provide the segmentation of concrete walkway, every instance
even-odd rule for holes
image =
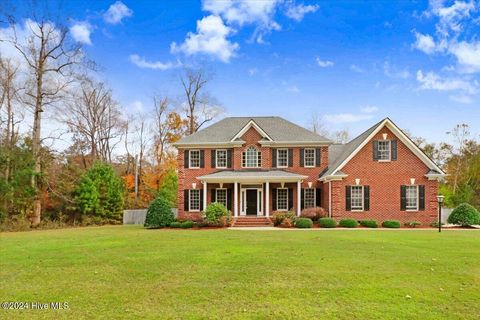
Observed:
[[[392,228],[342,228],[338,227],[336,228],[303,228],[305,229],[297,228],[289,228],[267,227],[230,227],[227,229],[232,230],[257,231],[333,231],[337,230],[342,231],[348,230],[357,231],[355,230],[362,231],[373,231],[377,230],[400,231],[415,231],[419,230],[426,231],[437,231],[437,228],[396,228],[398,229]],[[480,226],[475,226],[475,229],[471,229],[453,228],[443,227],[441,231],[449,231],[453,230],[462,231],[475,231],[480,230]]]

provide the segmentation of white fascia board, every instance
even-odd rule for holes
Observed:
[[[214,148],[212,149],[219,148],[226,148],[237,147],[241,146],[246,142],[242,141],[232,141],[234,142],[218,143],[219,142],[211,143],[176,143],[172,145],[178,149],[187,148]]]
[[[274,141],[273,140],[261,127],[257,125],[253,119],[252,119],[231,139],[232,142],[238,138],[241,138],[250,127],[254,127],[254,129],[262,135],[262,137],[266,138],[270,141]]]
[[[333,143],[332,141],[312,141],[308,142],[288,141],[259,141],[259,142],[262,146],[269,147],[287,147],[291,146],[298,147],[318,147],[327,146]]]

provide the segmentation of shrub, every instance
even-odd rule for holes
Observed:
[[[404,226],[412,228],[414,228],[421,225],[422,224],[418,221],[408,221],[404,223]]]
[[[167,199],[159,197],[154,200],[150,205],[147,211],[146,217],[144,225],[145,228],[160,228],[169,226],[173,222],[176,220],[170,206],[170,203]]]
[[[374,220],[362,220],[361,222],[360,220],[360,225],[364,226],[362,227],[373,228],[377,228],[378,226],[377,222]]]
[[[295,226],[298,228],[312,228],[313,224],[312,220],[308,218],[298,218],[295,223]]]
[[[342,219],[341,221],[340,219],[339,225],[340,227],[349,228],[357,228],[358,226],[358,222],[356,220],[352,219]]]
[[[295,222],[295,221],[297,218],[294,212],[288,211],[290,212],[273,212],[272,217],[272,221],[273,219],[274,226],[285,226],[281,224],[283,224],[285,219],[289,219],[290,228]]]
[[[190,220],[186,221],[185,221],[180,224],[180,227],[184,229],[191,228],[193,228],[194,224],[194,222]]]
[[[469,226],[473,225],[480,224],[480,215],[478,211],[471,205],[466,203],[462,203],[454,209],[448,218],[448,223],[464,226]]]
[[[208,206],[205,211],[205,219],[208,223],[215,224],[219,224],[222,217],[224,217],[228,216],[229,212],[226,207],[222,204],[220,203],[214,202],[209,205]]]
[[[319,226],[323,228],[335,228],[336,226],[337,225],[335,220],[331,218],[320,218],[319,221]]]
[[[434,221],[436,222],[433,222],[429,225],[434,228],[438,228],[439,226],[439,225],[438,221]],[[445,223],[442,223],[442,227],[444,224]]]
[[[285,218],[280,225],[281,227],[286,228],[290,228],[294,226],[294,222],[293,220],[289,218]]]
[[[170,223],[170,227],[173,228],[180,228],[181,226],[181,222],[177,221],[173,221],[175,222]]]
[[[400,228],[401,225],[399,221],[395,220],[387,220],[382,223],[382,226],[385,228]]]
[[[309,208],[303,209],[301,213],[301,217],[310,219],[313,221],[318,221],[319,218],[326,217],[327,215],[327,213],[325,209],[321,207],[312,207],[314,208]]]

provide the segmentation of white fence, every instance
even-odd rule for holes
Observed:
[[[123,217],[123,224],[135,224],[142,225],[144,224],[146,215],[147,209],[134,209],[132,210],[124,210]],[[178,213],[178,209],[176,208],[172,208],[172,211],[176,217]]]
[[[452,208],[448,208],[442,207],[441,214],[441,219],[442,223],[447,223],[447,220],[449,216],[453,210]]]

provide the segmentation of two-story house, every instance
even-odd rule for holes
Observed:
[[[390,120],[386,118],[373,126],[347,144],[334,144],[328,139],[279,117],[232,117],[224,119],[177,142],[179,177],[178,216],[199,219],[204,208],[211,202],[222,202],[236,217],[270,217],[274,211],[293,211],[300,215],[302,209],[321,206],[328,211],[329,216],[338,219],[345,218],[385,220],[392,219],[407,221],[415,220],[427,224],[436,219],[438,182],[446,174],[430,159]]]

